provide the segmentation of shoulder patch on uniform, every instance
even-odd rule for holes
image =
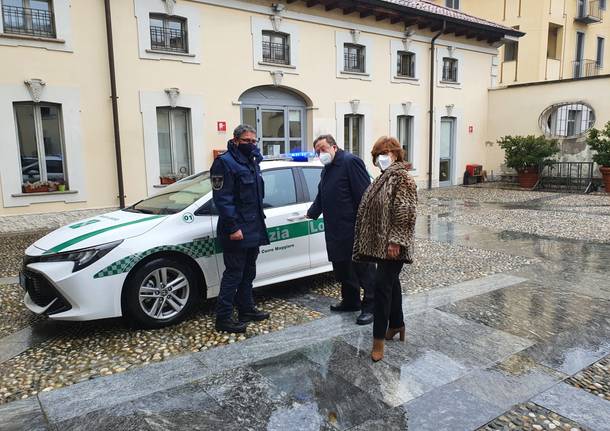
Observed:
[[[211,179],[213,190],[220,190],[223,188],[224,182],[224,176],[222,175],[213,175],[212,174]]]

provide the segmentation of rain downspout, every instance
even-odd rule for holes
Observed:
[[[433,152],[434,144],[433,139],[434,135],[433,131],[434,125],[434,99],[435,77],[435,43],[438,37],[445,32],[446,26],[446,21],[443,20],[441,29],[431,40],[431,46],[430,50],[431,54],[430,59],[430,86],[429,90],[430,94],[429,107],[429,138],[428,183],[428,189],[432,189],[433,163]]]
[[[116,81],[114,54],[112,30],[110,0],[104,0],[105,6],[106,29],[108,50],[108,57],[110,73],[111,97],[113,118],[114,138],[116,158],[117,172],[118,189],[119,205],[121,209],[125,207],[125,201],[124,184],[121,153],[120,136],[120,130],[118,112]]]

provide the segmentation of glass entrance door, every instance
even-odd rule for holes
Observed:
[[[244,106],[242,109],[242,122],[251,125],[257,129],[257,136],[259,139],[259,147],[263,156],[275,156],[288,153],[304,151],[305,110],[303,108],[274,106],[256,105],[258,106]]]
[[[439,186],[449,186],[453,184],[453,166],[455,130],[455,119],[450,117],[444,117],[441,119],[440,138],[439,165]]]

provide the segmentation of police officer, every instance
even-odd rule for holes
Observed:
[[[247,322],[264,320],[270,318],[270,314],[256,309],[252,293],[252,284],[256,274],[256,263],[260,246],[269,244],[263,209],[264,186],[259,164],[263,159],[256,145],[256,130],[248,125],[240,125],[233,131],[233,139],[229,141],[227,151],[215,160],[211,168],[211,178],[213,190],[213,200],[219,215],[217,230],[217,236],[223,249],[223,255],[225,270],[223,274],[217,301],[215,326],[217,330],[238,333],[246,331]],[[234,304],[238,311],[238,321],[233,318]]]

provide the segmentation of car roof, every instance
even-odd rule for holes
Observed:
[[[318,159],[310,161],[304,162],[297,162],[289,160],[263,160],[260,164],[261,170],[266,170],[275,168],[298,167],[312,167],[321,168],[324,166]]]

